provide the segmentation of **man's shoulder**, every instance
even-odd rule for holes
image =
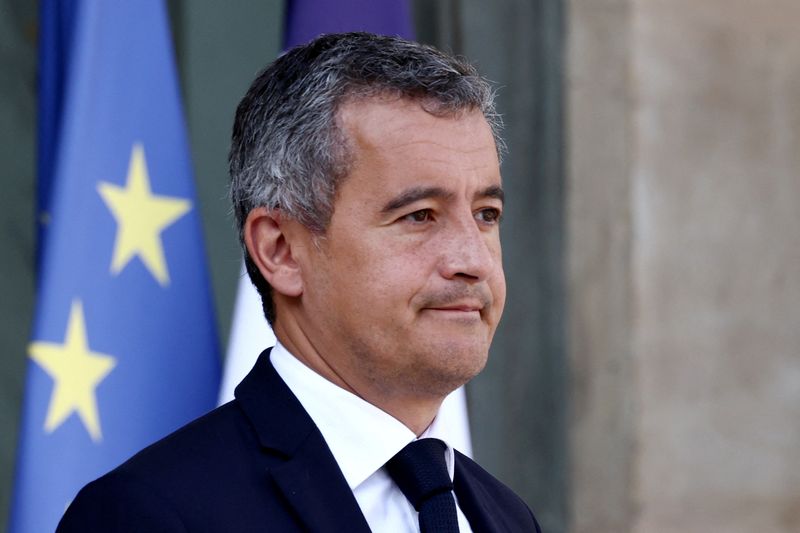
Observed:
[[[462,507],[482,507],[488,512],[483,516],[490,516],[492,520],[503,523],[497,525],[499,530],[514,531],[528,531],[540,533],[540,528],[529,506],[510,488],[487,471],[473,460],[456,450],[455,455],[455,470],[454,481],[456,492]]]
[[[113,470],[83,488],[70,506],[59,527],[58,532],[96,530],[133,531],[173,531],[192,530],[199,516],[215,520],[219,513],[208,513],[211,507],[235,509],[247,503],[248,486],[263,483],[263,478],[256,479],[257,465],[269,460],[269,456],[261,451],[255,434],[240,407],[235,400],[208,413],[144,449]],[[239,494],[240,502],[234,500],[234,494]]]
[[[128,532],[139,531],[172,532],[187,531],[180,508],[169,501],[170,491],[147,479],[121,467],[112,471],[83,487],[65,513],[57,527],[56,533],[68,533],[88,531],[111,531]]]
[[[213,469],[221,462],[225,462],[242,453],[244,449],[250,450],[257,449],[257,440],[246,417],[235,400],[215,409],[180,428],[174,432],[140,451],[109,474],[165,480],[174,475],[182,479],[191,476],[193,470],[206,469]]]

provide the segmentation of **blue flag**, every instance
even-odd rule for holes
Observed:
[[[284,45],[286,49],[309,41],[323,33],[334,33],[360,31],[412,39],[413,35],[410,6],[408,0],[287,0]]]
[[[75,25],[74,18],[79,0],[40,0],[39,33],[37,140],[37,230],[37,273],[40,266],[40,260],[45,244],[50,208],[49,204],[53,179],[55,162],[60,138],[58,134],[62,121],[66,78],[69,71],[71,47]]]
[[[161,0],[123,2],[77,0],[70,16],[53,16],[48,10],[58,9],[62,2],[42,2],[43,31],[58,31],[60,36],[48,41],[70,47],[68,52],[49,56],[66,60],[67,65],[51,65],[61,80],[48,86],[57,91],[63,86],[64,96],[43,95],[41,113],[55,113],[45,121],[56,138],[41,144],[52,156],[52,184],[42,187],[40,203],[49,213],[41,259],[37,310],[28,351],[29,362],[10,527],[12,533],[53,531],[68,504],[83,485],[109,470],[140,449],[214,406],[219,378],[218,346],[196,201],[166,13]]]

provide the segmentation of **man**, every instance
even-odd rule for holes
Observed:
[[[469,459],[450,448],[437,426],[436,415],[443,398],[482,370],[506,297],[498,227],[504,205],[498,158],[501,146],[491,90],[470,65],[427,47],[397,39],[354,33],[325,36],[285,54],[258,76],[237,109],[231,153],[232,198],[250,277],[262,296],[265,313],[279,342],[263,355],[236,391],[236,399],[148,448],[81,491],[60,523],[60,531],[539,531],[531,511],[515,494]]]

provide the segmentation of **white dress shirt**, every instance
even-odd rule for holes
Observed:
[[[270,359],[275,369],[303,406],[324,437],[372,531],[377,532],[419,533],[418,514],[386,472],[384,464],[409,443],[417,439],[416,435],[401,422],[382,410],[329,381],[302,363],[278,342],[271,351]],[[437,438],[447,443],[447,439],[434,421],[419,438]],[[455,499],[460,533],[472,533],[469,524]],[[448,443],[445,456],[449,476],[453,479],[454,467],[454,452]]]

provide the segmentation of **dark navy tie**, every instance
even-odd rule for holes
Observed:
[[[459,533],[455,502],[453,494],[453,484],[448,473],[445,458],[446,445],[440,439],[425,438],[410,443],[386,463],[388,473],[419,514],[420,533]]]

